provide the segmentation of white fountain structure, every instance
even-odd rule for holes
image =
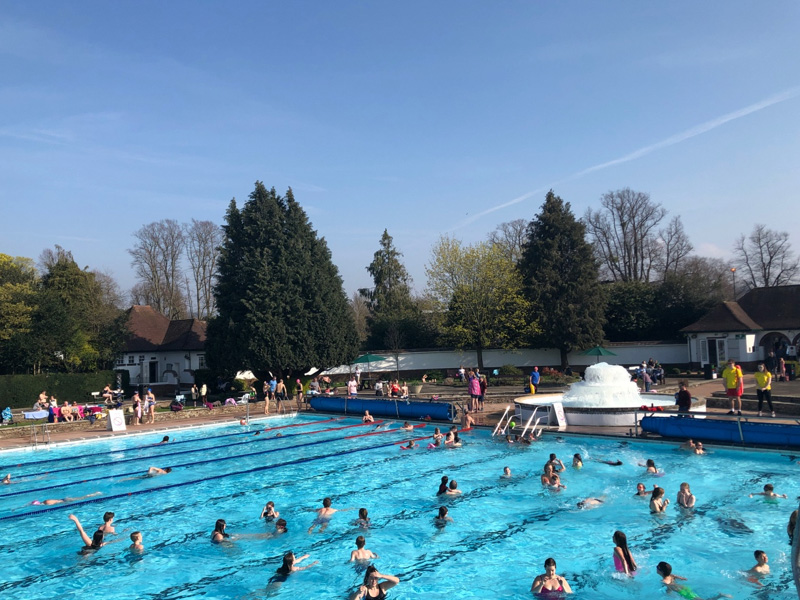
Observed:
[[[675,406],[676,402],[673,394],[660,394],[656,392],[640,393],[638,386],[631,379],[631,374],[623,367],[602,362],[587,367],[584,376],[584,380],[573,384],[563,393],[546,393],[526,395],[515,399],[517,413],[522,423],[526,423],[533,414],[535,421],[544,416],[540,424],[556,424],[554,404],[561,403],[567,424],[575,426],[587,425],[592,426],[634,426],[638,420],[644,415],[641,407],[651,407],[657,410]],[[705,412],[705,401],[692,398],[692,412]]]

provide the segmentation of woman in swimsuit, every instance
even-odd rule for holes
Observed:
[[[80,522],[76,516],[71,514],[69,517],[75,524],[81,536],[82,541],[85,545],[79,553],[84,554],[95,551],[105,545],[103,531],[99,528],[90,539],[84,530]]]
[[[316,565],[320,561],[315,561],[304,567],[298,567],[297,564],[309,557],[308,553],[298,558],[295,557],[294,553],[290,551],[284,555],[282,565],[277,570],[276,575],[270,579],[270,583],[281,583],[285,581],[289,575],[295,572],[305,570]]]
[[[541,476],[540,481],[543,486],[549,486],[551,482],[553,475],[555,474],[553,464],[547,463],[544,468],[544,472]]]
[[[434,524],[438,527],[443,527],[450,522],[454,522],[452,518],[448,516],[448,508],[442,505],[439,509],[437,517],[434,518]]]
[[[370,565],[366,571],[363,583],[350,597],[350,600],[363,600],[367,599],[378,600],[384,600],[386,597],[386,591],[397,585],[399,581],[398,577],[380,573],[375,566]],[[380,582],[381,578],[385,581]]]
[[[275,519],[279,518],[279,512],[275,510],[275,506],[273,501],[268,501],[261,513],[260,518],[264,518],[268,522],[274,521]]]
[[[638,568],[628,548],[626,535],[620,531],[615,531],[613,535],[613,541],[616,545],[614,549],[613,557],[615,569],[619,572],[623,572],[627,575],[632,576]]]
[[[442,476],[440,485],[438,489],[437,494],[438,495],[446,494],[448,489],[448,486],[447,486],[449,478],[445,475],[446,476]]]
[[[647,459],[646,464],[646,473],[650,474],[654,474],[658,473],[657,469],[654,463],[653,459]]]
[[[573,460],[572,464],[573,468],[581,469],[583,466],[583,461],[581,455],[582,454],[577,453],[573,455]]]
[[[547,558],[544,564],[545,573],[540,575],[535,578],[531,587],[531,592],[535,593],[541,596],[546,596],[558,593],[572,593],[571,588],[566,580],[556,574],[556,561],[552,558]]]
[[[354,525],[363,528],[369,528],[371,523],[368,514],[368,510],[365,508],[360,508],[359,511],[358,519],[355,520]]]
[[[440,433],[440,428],[436,427],[434,431],[433,440],[432,444],[428,447],[440,447],[442,444],[444,439],[444,435]]]
[[[654,513],[663,513],[669,503],[669,499],[664,499],[665,490],[661,487],[657,487],[653,490],[650,502],[650,511]]]
[[[680,484],[680,490],[677,496],[677,502],[680,507],[685,508],[694,508],[696,499],[692,492],[691,492],[689,484],[685,482]]]
[[[214,530],[212,533],[211,541],[214,543],[219,543],[225,540],[231,538],[229,534],[225,533],[226,525],[226,521],[223,519],[217,519]]]
[[[102,492],[96,492],[94,493],[79,497],[68,497],[61,499],[47,499],[43,501],[35,500],[30,503],[30,505],[43,505],[48,506],[57,504],[75,502],[102,494]]]

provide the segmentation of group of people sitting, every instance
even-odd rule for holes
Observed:
[[[393,380],[385,383],[379,380],[375,384],[375,396],[387,396],[395,398],[402,398],[404,399],[409,397],[409,389],[407,383],[403,382],[402,387],[399,383],[399,380]]]
[[[71,422],[82,418],[77,403],[71,405],[69,401],[65,401],[59,406],[57,398],[53,395],[48,396],[46,390],[42,390],[33,406],[33,411],[48,411],[48,420],[50,423],[59,422]]]

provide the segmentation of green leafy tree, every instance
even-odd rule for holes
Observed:
[[[477,352],[478,366],[483,368],[483,350],[489,348],[518,348],[537,328],[531,316],[530,305],[522,294],[522,280],[513,262],[500,246],[486,242],[464,247],[461,242],[447,237],[442,237],[432,249],[431,261],[426,268],[431,297],[437,302],[440,310],[446,311],[445,322],[443,329],[445,340],[461,348],[474,348]]]
[[[219,256],[215,297],[218,313],[209,323],[206,356],[212,369],[229,374],[241,369],[251,369],[261,378],[270,371],[278,377],[298,376],[313,367],[327,367],[349,362],[356,356],[358,342],[352,315],[340,278],[324,239],[318,237],[290,189],[283,197],[259,182],[240,211],[233,199],[226,214],[222,244]]]
[[[541,331],[538,341],[544,345],[559,349],[562,367],[568,366],[568,352],[599,344],[603,340],[604,298],[598,282],[598,264],[590,244],[585,240],[585,226],[575,218],[568,204],[551,191],[547,194],[540,213],[530,222],[522,259],[519,266],[526,296],[537,312]]]
[[[659,321],[659,312],[656,301],[660,285],[638,281],[620,282],[607,283],[604,287],[607,301],[605,313],[606,324],[604,329],[607,339],[613,342],[651,340],[657,337],[657,333]]]

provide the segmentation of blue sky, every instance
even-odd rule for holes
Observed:
[[[230,198],[244,201],[258,179],[282,192],[290,185],[319,233],[326,238],[349,293],[370,283],[366,270],[384,227],[393,236],[419,291],[432,245],[443,232],[469,242],[481,241],[501,222],[535,217],[550,186],[582,216],[606,191],[627,187],[647,192],[673,215],[680,215],[699,255],[729,257],[734,240],[758,222],[788,233],[800,252],[800,68],[800,2],[635,2],[205,2],[167,2],[4,2],[0,7],[0,252],[35,258],[54,243],[72,250],[79,264],[110,270],[125,289],[135,283],[126,250],[139,226],[163,218],[221,221]]]

